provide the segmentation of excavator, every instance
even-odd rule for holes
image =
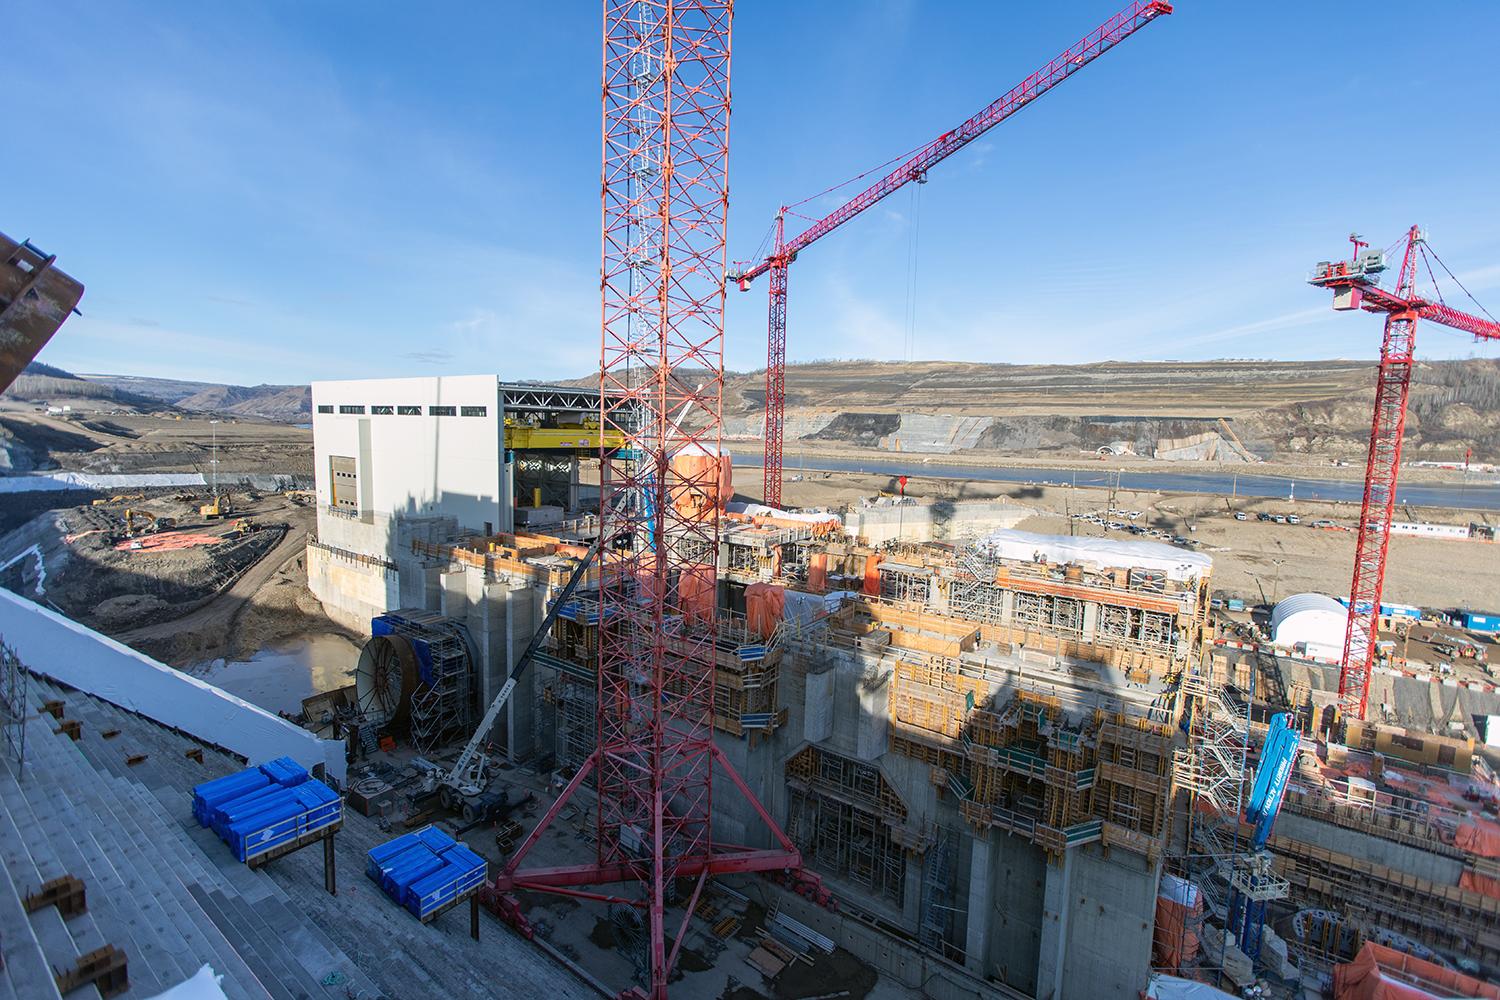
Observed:
[[[156,515],[144,510],[127,508],[123,513],[126,538],[134,538],[141,535],[167,530],[176,526],[175,519]]]

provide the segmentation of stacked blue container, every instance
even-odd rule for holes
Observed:
[[[473,892],[483,883],[488,865],[483,858],[441,831],[429,826],[376,847],[368,853],[367,874],[394,901],[425,922],[446,906]]]
[[[201,826],[210,827],[229,845],[238,861],[245,862],[278,847],[342,822],[342,803],[339,795],[323,783],[310,778],[306,770],[287,756],[241,772],[195,786],[192,813]]]

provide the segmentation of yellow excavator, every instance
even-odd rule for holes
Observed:
[[[143,510],[127,508],[123,513],[126,538],[133,538],[140,535],[162,531],[175,527],[175,519],[168,517],[159,516]]]
[[[229,515],[234,510],[228,497],[216,495],[209,504],[204,504],[199,508],[200,516],[206,519],[216,519]]]

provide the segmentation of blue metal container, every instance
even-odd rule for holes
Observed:
[[[389,871],[382,880],[382,887],[388,896],[399,903],[403,900],[407,888],[415,882],[440,869],[444,864],[441,858],[424,848],[417,848],[409,856],[405,855],[401,858],[402,863]]]
[[[259,811],[274,808],[290,794],[290,790],[273,784],[249,794],[219,805],[210,810],[209,815],[210,825],[220,837],[224,837],[226,829],[233,823]]]
[[[293,788],[283,790],[285,796],[277,800],[274,806],[229,825],[226,840],[237,859],[243,862],[295,840],[340,822],[342,818],[342,801],[338,794],[319,781],[309,780]]]
[[[294,787],[308,781],[310,776],[306,770],[292,758],[284,756],[261,764],[258,769],[277,784],[286,787]]]
[[[389,892],[388,882],[393,872],[403,869],[432,855],[430,851],[413,837],[400,851],[389,855],[377,862],[372,860],[371,865],[367,867],[367,875],[379,884],[383,891]]]
[[[193,816],[203,826],[210,826],[210,817],[214,807],[271,785],[271,779],[259,770],[250,769],[199,784],[193,788]]]
[[[420,843],[415,833],[408,833],[373,848],[367,853],[367,877],[379,884],[386,864],[392,859]]]
[[[482,864],[476,868],[450,863],[444,865],[440,870],[415,883],[408,889],[404,903],[407,909],[420,920],[424,920],[436,910],[465,894],[477,889],[484,881],[486,869]]]
[[[429,825],[415,832],[415,837],[436,854],[441,854],[452,847],[457,843],[454,838],[433,826]]]

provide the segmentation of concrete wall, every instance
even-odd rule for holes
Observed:
[[[321,601],[328,616],[345,627],[362,634],[369,634],[372,617],[401,606],[398,572],[394,569],[357,561],[311,544],[306,551],[307,574],[309,590]]]
[[[354,457],[359,481],[359,519],[369,523],[396,515],[453,517],[463,527],[481,531],[487,523],[496,531],[502,525],[503,479],[503,444],[497,375],[473,375],[312,383],[314,461],[320,540],[337,531],[331,524],[349,516],[329,512],[332,501],[330,456]],[[431,406],[485,407],[485,416],[430,416]],[[420,416],[371,414],[371,406],[404,406],[420,406]],[[365,407],[364,414],[341,414],[338,409],[347,405]],[[385,554],[384,544],[379,551],[361,550],[373,555]],[[333,413],[318,412],[331,405]]]
[[[1041,936],[1044,891],[1047,874],[1046,853],[1026,840],[996,833],[988,841],[972,839],[973,850],[985,854],[986,890],[978,899],[971,896],[969,904],[971,935],[980,930],[974,942],[982,948],[978,963],[971,960],[971,968],[980,968],[987,977],[994,977],[1026,993],[1035,992]]]
[[[911,541],[976,539],[993,530],[1014,527],[1029,514],[1028,510],[1006,502],[957,502],[940,500],[931,503],[879,504],[852,508],[844,517],[845,529],[850,535],[866,537],[872,545],[897,539]]]
[[[1464,865],[1458,860],[1283,810],[1277,817],[1275,833],[1337,852],[1360,858],[1443,885],[1456,885]]]
[[[1065,861],[1048,863],[1036,996],[1041,1000],[1065,1000],[1072,997],[1135,998],[1148,976],[1159,867],[1127,851],[1115,851],[1107,857],[1097,844],[1069,851]]]

